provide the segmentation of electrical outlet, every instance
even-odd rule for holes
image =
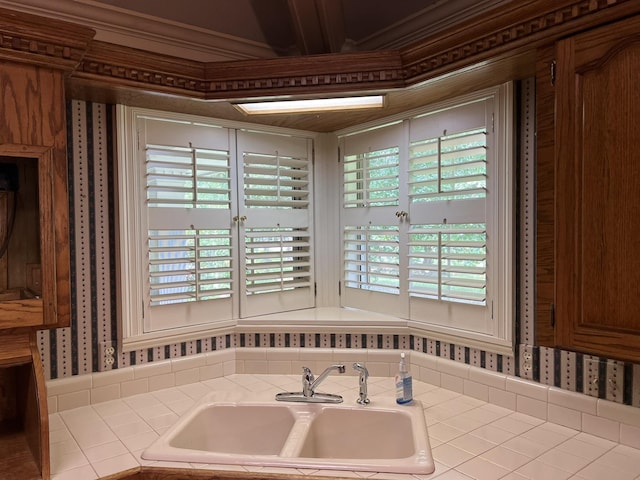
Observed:
[[[523,378],[528,379],[532,379],[533,375],[533,355],[531,351],[522,349],[520,356],[520,373]]]
[[[612,401],[621,401],[623,394],[624,372],[624,366],[618,362],[609,360],[604,362],[597,358],[589,357],[585,357],[583,366],[584,378],[583,393],[591,396],[598,397],[602,396],[606,399]]]
[[[99,366],[99,371],[104,371],[112,369],[115,362],[115,358],[116,350],[114,345],[110,342],[103,342],[99,344],[99,353],[98,351],[100,361]]]

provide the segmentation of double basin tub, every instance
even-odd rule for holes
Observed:
[[[222,402],[206,397],[143,452],[142,458],[149,460],[255,466],[270,466],[315,469],[328,469],[416,474],[428,474],[435,470],[422,406],[418,400],[409,405],[398,406],[393,399],[380,398],[368,405],[347,405],[241,401],[237,402]]]

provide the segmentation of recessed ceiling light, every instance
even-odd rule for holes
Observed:
[[[272,101],[239,103],[234,105],[246,114],[267,114],[290,113],[301,113],[331,111],[337,111],[372,108],[381,108],[384,104],[384,95],[376,95],[374,96],[364,96],[329,98],[325,98],[302,100]]]

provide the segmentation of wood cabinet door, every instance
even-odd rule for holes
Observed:
[[[640,15],[629,19],[595,29],[558,42],[557,46],[555,144],[556,174],[556,210],[555,214],[556,236],[556,332],[556,343],[564,348],[611,357],[636,361],[640,361],[640,134]]]

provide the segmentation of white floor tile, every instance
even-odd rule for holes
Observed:
[[[473,477],[470,477],[456,470],[450,470],[440,475],[439,475],[434,479],[437,480],[473,480]]]
[[[573,474],[542,462],[538,460],[533,460],[516,470],[516,472],[532,480],[565,480],[571,477]]]
[[[513,433],[494,426],[493,424],[489,424],[472,431],[471,434],[493,443],[496,444],[501,444],[506,441],[516,436],[517,435]]]
[[[608,446],[596,445],[580,440],[577,435],[576,437],[567,440],[556,447],[555,449],[584,458],[587,460],[592,461],[600,456],[613,447]]]
[[[86,465],[81,467],[69,470],[59,473],[52,474],[51,479],[54,480],[94,480],[98,479],[98,475],[90,465]]]
[[[465,432],[452,427],[443,423],[439,423],[434,425],[429,428],[429,435],[443,442],[448,442],[452,440],[465,434]]]
[[[89,461],[81,450],[77,450],[52,456],[50,464],[51,473],[60,473],[69,470],[76,469],[83,466],[89,465]]]
[[[89,461],[93,464],[104,460],[128,453],[128,450],[120,440],[95,447],[84,449],[84,453]]]
[[[556,448],[554,448],[546,452],[536,459],[551,466],[552,466],[568,472],[572,474],[576,473],[590,463],[590,460],[584,458]]]
[[[510,471],[515,470],[527,463],[531,461],[531,458],[527,456],[508,449],[502,446],[498,446],[481,454],[480,457],[504,468]]]
[[[449,444],[443,444],[432,449],[433,458],[438,461],[450,467],[455,467],[469,460],[474,457],[474,455],[466,451]]]
[[[606,464],[595,461],[578,472],[577,475],[583,477],[588,480],[634,480],[637,476]]]
[[[632,453],[622,450],[629,447],[622,447],[618,446],[604,454],[604,455],[597,459],[597,462],[609,466],[614,467],[629,473],[635,477],[636,476],[640,475],[640,454],[637,453],[633,454],[629,454]]]
[[[130,469],[140,466],[135,459],[130,453],[120,455],[91,464],[100,477],[106,476]]]
[[[503,443],[503,446],[509,449],[530,457],[533,458],[537,457],[547,451],[551,446],[538,443],[522,437],[515,437]]]
[[[509,473],[509,470],[508,470],[480,457],[472,459],[457,467],[456,470],[478,480],[496,480],[503,477]]]
[[[475,455],[479,455],[484,452],[487,451],[496,446],[496,444],[489,441],[481,438],[472,434],[466,434],[455,439],[447,443],[469,452]]]

